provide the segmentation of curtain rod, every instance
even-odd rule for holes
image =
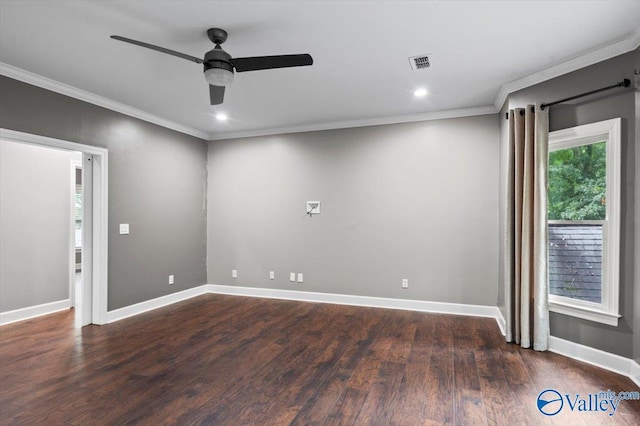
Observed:
[[[630,79],[624,79],[624,80],[613,85],[591,91],[552,102],[548,103],[544,103],[540,105],[540,109],[543,110],[548,107],[561,103],[590,95],[604,91],[620,87],[626,87],[624,88],[630,87],[631,84]],[[536,109],[532,106],[532,113]],[[506,119],[508,119],[508,113],[506,113]]]

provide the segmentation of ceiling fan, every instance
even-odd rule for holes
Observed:
[[[233,82],[234,76],[234,71],[239,72],[313,65],[313,58],[308,54],[279,55],[238,58],[233,58],[219,46],[227,40],[227,32],[219,28],[212,28],[207,31],[208,38],[215,44],[215,48],[207,52],[202,59],[151,44],[115,35],[111,35],[111,38],[168,54],[204,65],[204,75],[210,86],[210,105],[218,105],[223,103],[225,88]]]

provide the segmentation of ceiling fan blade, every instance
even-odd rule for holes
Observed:
[[[308,54],[296,54],[292,55],[286,55],[264,56],[256,57],[236,58],[230,59],[237,72],[260,70],[278,68],[305,66],[312,65],[313,61],[312,57]]]
[[[150,49],[154,50],[174,56],[178,57],[194,62],[202,64],[204,63],[204,60],[185,54],[165,48],[157,46],[147,43],[123,37],[115,35],[113,35],[109,38],[129,43]]]
[[[211,85],[209,86],[210,92],[210,101],[211,105],[218,105],[223,103],[225,88],[224,86],[217,86]]]

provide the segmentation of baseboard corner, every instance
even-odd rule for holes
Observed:
[[[209,293],[209,286],[206,284],[173,293],[163,296],[124,307],[113,310],[107,312],[107,323],[111,323],[150,311],[205,294]]]
[[[631,365],[629,377],[640,389],[640,363],[634,360],[631,360]]]

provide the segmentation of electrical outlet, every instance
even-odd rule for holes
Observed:
[[[274,280],[275,278],[275,273],[274,271],[270,271],[269,274],[269,279]]]
[[[296,280],[296,276],[295,272],[291,272],[290,275],[290,280],[291,282],[295,282]]]
[[[402,279],[402,288],[407,289],[409,287],[409,283],[408,279]]]
[[[119,227],[119,232],[121,235],[125,235],[129,234],[129,224],[120,224]]]
[[[169,285],[173,285],[174,283],[174,275],[169,275]]]
[[[299,283],[303,283],[303,273],[298,273],[297,276],[297,282]]]
[[[232,278],[237,278],[238,274],[237,270],[233,269],[235,270],[232,270]]]

